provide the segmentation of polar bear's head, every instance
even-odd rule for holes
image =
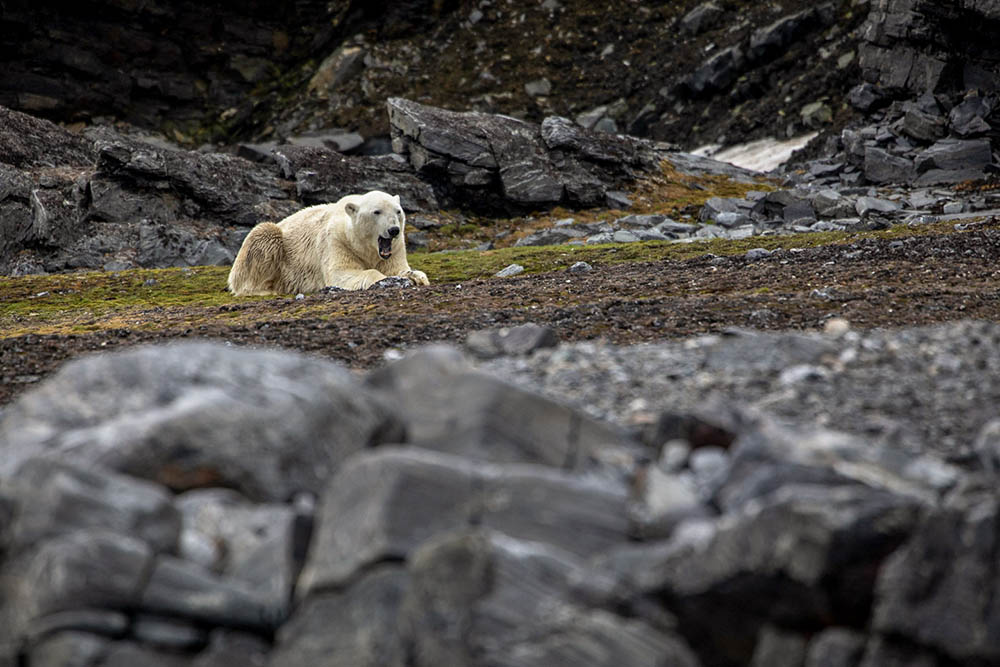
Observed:
[[[355,242],[364,245],[371,243],[381,259],[386,260],[390,258],[393,252],[398,251],[403,243],[403,228],[405,224],[405,217],[398,194],[394,196],[380,191],[371,191],[345,205],[345,210],[351,220],[352,235]]]

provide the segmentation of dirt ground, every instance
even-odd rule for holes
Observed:
[[[304,298],[322,309],[305,318],[295,314],[303,302],[288,297],[202,308],[174,308],[155,314],[163,327],[156,331],[117,329],[81,335],[32,335],[0,339],[0,404],[7,403],[69,359],[85,353],[200,336],[245,345],[287,347],[335,359],[357,370],[383,364],[387,350],[401,350],[435,340],[461,344],[469,331],[533,322],[551,326],[563,342],[599,338],[622,344],[682,337],[734,327],[804,330],[821,328],[830,317],[844,317],[854,328],[899,327],[970,318],[1000,321],[1000,222],[992,220],[960,233],[889,240],[868,239],[854,244],[778,251],[762,259],[704,256],[692,260],[598,266],[583,275],[562,272],[434,285],[427,287],[309,295]],[[239,324],[212,315],[239,309]]]

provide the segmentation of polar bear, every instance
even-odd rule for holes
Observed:
[[[407,261],[404,234],[405,216],[398,197],[379,191],[365,193],[348,195],[335,203],[312,206],[301,210],[277,223],[264,222],[255,226],[246,237],[237,255],[228,277],[228,288],[235,296],[312,292],[330,285],[352,290],[365,289],[388,276],[403,276],[415,284],[428,285],[426,273],[411,269]]]

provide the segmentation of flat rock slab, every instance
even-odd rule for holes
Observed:
[[[7,409],[0,425],[0,475],[10,474],[28,457],[49,457],[111,468],[137,477],[154,480],[178,490],[203,486],[227,485],[240,490],[251,499],[284,501],[300,490],[318,492],[345,456],[383,439],[399,441],[403,429],[388,405],[381,403],[340,366],[291,352],[241,349],[214,343],[181,343],[159,348],[136,348],[117,354],[86,357],[65,366],[54,378]]]

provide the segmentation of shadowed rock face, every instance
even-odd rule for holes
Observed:
[[[913,93],[952,91],[973,88],[996,91],[1000,88],[1000,48],[995,39],[1000,26],[1000,3],[995,0],[956,0],[952,2],[936,2],[932,0],[880,0],[873,6],[865,33],[866,42],[861,48],[861,64],[866,80],[890,89],[903,90]]]
[[[394,97],[388,103],[394,150],[405,157],[418,173],[434,181],[439,188],[463,204],[480,208],[504,205],[528,210],[562,203],[578,206],[605,205],[607,192],[657,168],[660,158],[654,145],[637,139],[584,129],[565,118],[551,117],[537,125],[500,115],[450,112]]]

